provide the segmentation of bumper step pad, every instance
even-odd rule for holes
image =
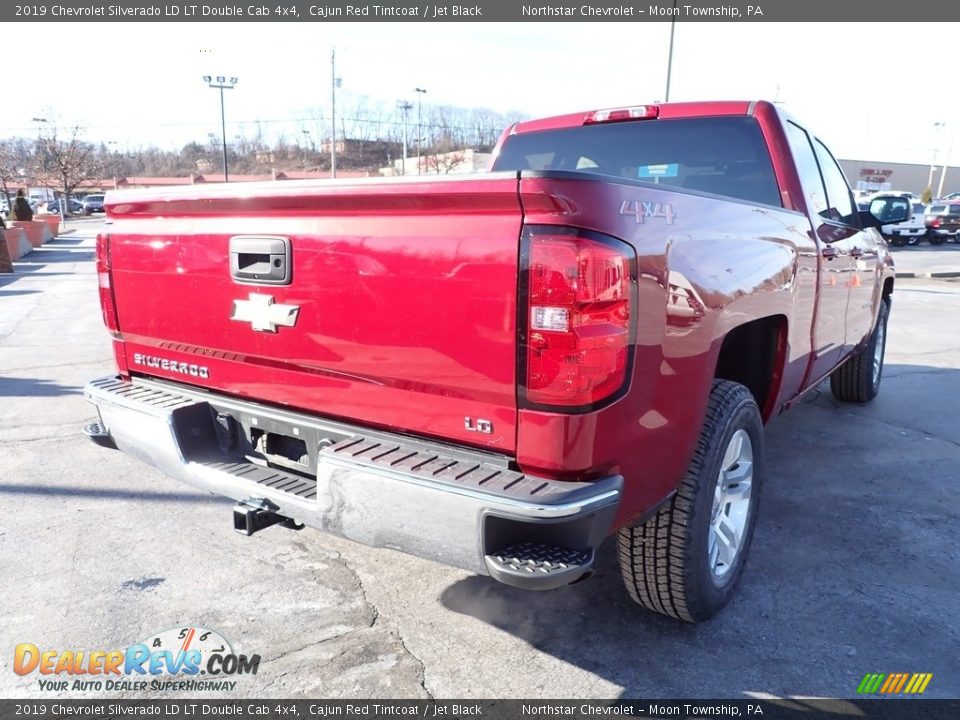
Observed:
[[[92,422],[84,426],[83,433],[95,443],[100,446],[113,449],[117,449],[116,445],[106,428],[99,422]]]
[[[545,590],[567,585],[585,578],[591,574],[594,555],[593,550],[577,550],[559,546],[533,542],[525,542],[510,546],[502,551],[486,555],[485,561],[490,574],[502,582],[516,587]]]

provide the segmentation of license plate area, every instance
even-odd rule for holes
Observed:
[[[313,427],[255,413],[223,409],[213,406],[214,424],[221,450],[232,455],[238,455],[254,464],[279,469],[312,479],[316,478],[320,450],[348,438],[349,434]]]

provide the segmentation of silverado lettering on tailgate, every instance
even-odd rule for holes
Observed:
[[[140,353],[134,353],[133,358],[134,364],[153,368],[157,368],[193,377],[197,377],[205,379],[209,378],[209,369],[205,366],[201,366],[194,364],[185,363]]]

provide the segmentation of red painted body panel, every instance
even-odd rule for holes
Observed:
[[[892,263],[875,231],[860,231],[853,240],[873,252],[872,264],[846,260],[830,265],[820,256],[831,232],[808,208],[786,138],[781,112],[769,103],[726,102],[660,105],[660,118],[754,114],[770,149],[784,207],[763,206],[636,181],[568,173],[497,174],[444,180],[244,184],[108,194],[113,274],[122,343],[115,343],[119,367],[191,383],[181,374],[138,366],[135,357],[145,354],[208,366],[211,378],[193,382],[212,389],[361,423],[493,450],[509,455],[526,472],[561,478],[592,478],[619,472],[626,482],[615,528],[635,520],[673,492],[687,466],[701,428],[721,344],[731,330],[754,319],[773,318],[781,329],[773,386],[764,410],[765,419],[782,410],[862,341],[877,310],[882,284],[893,276]],[[517,408],[517,367],[519,238],[524,224],[574,226],[622,239],[637,252],[636,343],[628,393],[614,403],[593,412],[569,414]],[[294,282],[286,287],[245,286],[230,280],[227,249],[230,236],[259,233],[291,238]],[[253,291],[301,308],[297,325],[274,334],[253,331],[249,324],[228,320],[232,302]],[[505,131],[500,143],[511,134],[582,125],[586,112],[521,123]],[[670,204],[674,219],[623,214],[624,203]],[[483,437],[464,428],[464,417],[490,419],[495,431]],[[851,302],[857,307],[852,326],[846,309]]]
[[[515,368],[517,251],[521,220],[515,174],[450,183],[337,185],[315,184],[226,185],[177,191],[110,194],[113,282],[130,370],[198,384],[241,397],[254,398],[326,415],[509,452],[514,450],[516,413]],[[293,276],[290,286],[242,285],[230,279],[228,238],[241,234],[278,235],[291,239]],[[249,322],[230,321],[233,300],[246,299],[251,292],[271,295],[278,302],[301,307],[296,326],[273,333],[254,331]],[[136,353],[208,367],[209,379],[202,380],[134,363]],[[488,436],[466,431],[464,417],[490,419],[495,431]]]
[[[527,224],[573,225],[603,232],[627,241],[637,250],[638,272],[637,344],[630,393],[611,406],[587,415],[566,415],[520,410],[517,460],[524,470],[571,477],[617,472],[625,476],[625,493],[617,520],[622,524],[644,512],[675,489],[698,437],[721,342],[730,329],[749,320],[775,315],[784,317],[788,328],[779,397],[786,400],[799,393],[810,356],[810,331],[816,294],[817,256],[806,216],[793,212],[663,189],[640,183],[546,178],[523,178],[520,190]],[[647,218],[640,224],[633,215],[619,214],[623,202],[671,203],[676,218],[671,226],[665,219]]]

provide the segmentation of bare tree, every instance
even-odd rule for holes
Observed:
[[[16,138],[0,142],[0,189],[9,206],[9,200],[14,191],[14,186],[23,182],[25,170],[30,167],[32,160],[32,153],[29,144],[21,138]]]
[[[67,204],[71,193],[85,181],[97,178],[101,172],[101,168],[94,145],[81,139],[81,126],[75,125],[62,132],[55,122],[48,121],[41,129],[36,142],[36,150],[34,156],[34,166],[40,179],[45,180],[51,185],[58,184],[63,198],[61,204],[62,210]]]

